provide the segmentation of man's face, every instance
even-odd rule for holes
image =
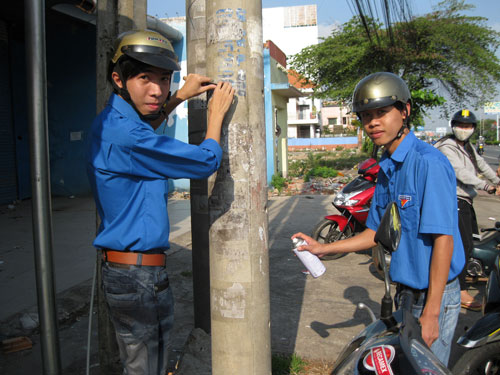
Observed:
[[[142,115],[146,115],[158,113],[167,98],[170,88],[172,72],[160,68],[150,67],[148,70],[128,79],[126,82],[126,86],[131,98],[137,109]]]
[[[376,146],[381,146],[390,147],[402,126],[403,122],[406,117],[406,113],[397,109],[393,105],[359,112],[359,115],[365,131],[372,140]],[[409,105],[408,103],[407,108],[409,114]]]

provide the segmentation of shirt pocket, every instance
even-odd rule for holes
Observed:
[[[407,194],[403,193],[397,195],[396,203],[398,207],[400,214],[401,218],[402,228],[404,232],[411,232],[415,231],[418,226],[420,216],[418,211],[418,207],[415,196],[414,194]]]

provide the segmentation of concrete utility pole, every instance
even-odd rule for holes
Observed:
[[[208,186],[213,184],[215,176],[207,180],[190,180],[190,187],[192,250],[193,287],[194,305],[194,326],[201,329],[210,334],[210,284],[209,261],[209,224],[208,201]],[[206,75],[206,29],[205,0],[186,0],[187,73]],[[206,134],[207,120],[206,94],[202,97],[196,97],[188,100],[189,143],[199,145],[204,139]]]
[[[112,89],[107,77],[108,64],[112,56],[115,39],[120,33],[134,29],[146,29],[146,16],[147,0],[98,0],[97,5],[96,38],[96,109],[98,114],[104,108]],[[117,374],[122,372],[114,330],[112,326],[101,286],[101,270],[102,254],[98,250],[97,259],[97,282],[98,324],[99,358],[101,373],[106,374]],[[97,229],[100,221],[96,212]]]
[[[45,39],[45,3],[33,0],[26,0],[24,4],[25,12],[25,22],[27,81],[27,101],[30,136],[30,150],[31,168],[33,233],[38,307],[41,335],[41,343],[43,374],[57,375],[61,373],[60,349],[57,325],[57,316],[53,260],[53,242],[51,206],[50,173],[47,108],[46,46]]]
[[[260,375],[271,374],[269,284],[268,231],[264,104],[263,81],[262,7],[260,0],[207,0],[207,75],[217,80],[231,81],[236,90],[236,106],[233,114],[228,113],[223,129],[222,142],[224,157],[209,198],[210,230],[211,330],[212,336],[212,374],[217,375],[249,374]]]

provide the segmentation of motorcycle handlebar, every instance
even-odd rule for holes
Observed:
[[[495,227],[491,228],[483,228],[480,230],[481,232],[498,231],[500,232],[500,221],[499,221],[495,223]]]

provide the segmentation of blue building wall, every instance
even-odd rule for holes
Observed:
[[[358,137],[333,137],[331,138],[288,138],[288,146],[318,146],[339,145],[358,145]]]
[[[63,22],[51,22],[47,30],[47,49],[48,107],[51,185],[52,194],[65,196],[86,194],[90,192],[86,171],[86,139],[96,112],[96,54],[95,45],[96,35],[94,26],[87,23],[75,22],[71,19],[65,18],[74,22],[70,24]]]
[[[95,26],[87,23],[78,22],[67,16],[52,13],[46,21],[47,94],[48,124],[50,158],[51,188],[53,195],[80,195],[90,193],[90,187],[86,176],[85,139],[96,112],[96,102],[95,67],[96,63],[95,40]],[[13,120],[16,148],[18,199],[31,198],[30,157],[29,134],[26,104],[27,100],[26,83],[25,46],[24,41],[14,38],[11,41],[10,53],[12,76]]]
[[[264,81],[264,96],[265,116],[266,138],[266,153],[267,183],[270,183],[274,170],[274,163],[273,130],[273,112],[272,93],[271,70],[270,66],[271,60],[269,49],[265,48],[263,50]]]

